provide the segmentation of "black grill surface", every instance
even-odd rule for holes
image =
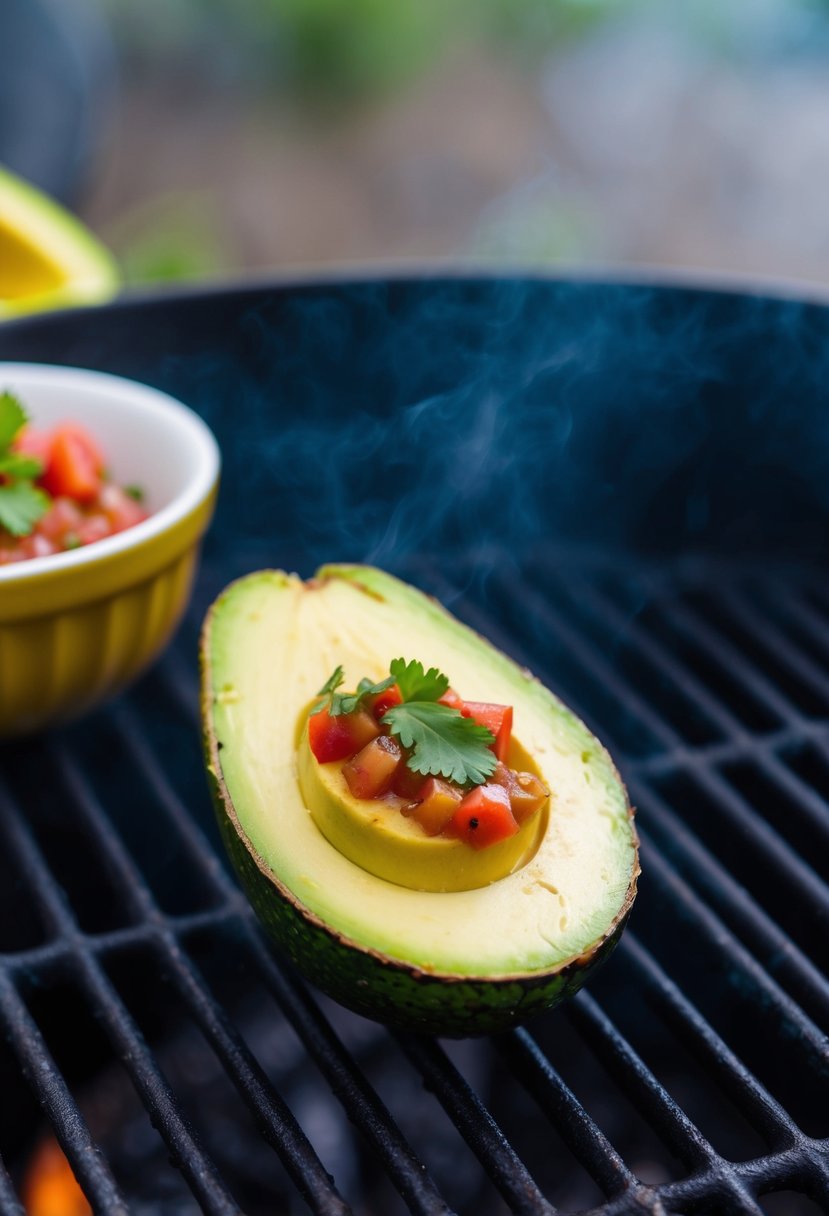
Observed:
[[[829,583],[818,560],[825,528],[816,425],[822,408],[811,340],[826,322],[820,311],[735,297],[540,283],[509,285],[516,334],[536,325],[485,374],[493,411],[450,396],[447,361],[492,356],[491,317],[505,285],[427,284],[296,289],[145,304],[6,327],[0,356],[72,362],[132,373],[178,392],[212,421],[226,454],[225,488],[191,609],[171,649],[131,692],[84,721],[0,752],[0,1212],[19,1215],[30,1155],[53,1132],[96,1213],[400,1213],[768,1213],[797,1216],[829,1210]],[[573,1002],[497,1039],[442,1043],[389,1033],[311,992],[266,944],[222,857],[201,768],[196,651],[199,625],[208,603],[231,577],[265,565],[286,565],[308,576],[323,558],[372,559],[440,597],[454,612],[533,670],[578,711],[613,751],[639,813],[643,876],[631,923],[612,959]],[[591,319],[610,316],[617,351],[627,307],[650,336],[684,334],[685,363],[669,347],[663,372],[683,406],[653,447],[654,412],[665,407],[643,346],[639,380],[604,353]],[[784,453],[767,411],[748,426],[764,377],[737,349],[748,342],[761,362],[779,342],[797,349],[801,409]],[[437,399],[441,476],[421,493],[433,470],[406,413]],[[571,391],[573,340],[587,327],[573,408],[563,428],[554,404]],[[271,443],[312,424],[299,473]],[[297,350],[296,308],[324,328],[325,343]],[[416,359],[437,358],[428,328],[448,336],[428,397]],[[517,472],[500,461],[515,446],[532,491],[499,497]],[[382,305],[388,357],[376,365],[374,313]],[[585,455],[586,434],[614,444],[614,457]],[[625,447],[619,429],[623,407],[636,416]],[[381,511],[377,467],[392,469]],[[523,385],[521,399],[504,397],[509,373]],[[735,315],[746,319],[733,343],[722,338]],[[532,426],[551,413],[560,421],[542,436]],[[411,388],[411,402],[395,400],[401,378]],[[430,515],[436,484],[447,510]],[[574,516],[564,489],[583,504]],[[534,454],[546,436],[550,460]],[[595,491],[585,496],[586,460]]]

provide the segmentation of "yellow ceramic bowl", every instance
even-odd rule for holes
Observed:
[[[84,370],[38,365],[0,363],[0,392],[9,389],[20,397],[36,426],[71,419],[88,426],[106,454],[112,476],[119,484],[142,486],[150,518],[124,532],[73,551],[0,567],[0,736],[21,733],[76,716],[133,679],[162,649],[186,607],[198,556],[199,541],[212,515],[218,482],[219,452],[211,432],[194,413],[167,395],[132,381]]]

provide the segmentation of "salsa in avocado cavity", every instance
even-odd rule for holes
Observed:
[[[421,592],[380,571],[360,566],[327,566],[308,582],[277,570],[254,573],[227,588],[210,610],[203,633],[203,705],[208,772],[223,836],[245,890],[268,932],[308,978],[347,1006],[378,1020],[428,1033],[463,1035],[499,1030],[557,1002],[576,989],[617,940],[634,899],[638,872],[637,843],[626,793],[609,756],[584,725],[541,684]],[[308,709],[337,666],[343,666],[344,688],[357,689],[359,680],[381,683],[403,649],[451,678],[469,701],[514,707],[514,736],[554,800],[540,815],[537,835],[506,876],[462,890],[418,890],[359,865],[321,831],[304,795],[298,766]],[[441,838],[419,833],[424,850]],[[421,865],[415,840],[412,865]],[[466,850],[480,858],[493,850]]]
[[[497,881],[532,859],[545,828],[549,794],[530,756],[512,736],[513,706],[463,701],[444,673],[403,657],[391,661],[389,676],[377,683],[364,676],[351,694],[337,691],[344,680],[342,667],[337,668],[302,715],[296,766],[302,798],[319,830],[338,851],[369,872],[407,888],[434,892],[467,890]]]

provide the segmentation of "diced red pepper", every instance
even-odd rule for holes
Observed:
[[[398,686],[395,684],[369,701],[369,707],[375,718],[379,721],[389,709],[402,703],[402,697]]]
[[[513,717],[513,706],[508,706],[486,703],[465,702],[465,706],[467,713],[474,721],[490,730],[495,737],[495,742],[491,745],[491,749],[500,761],[506,762],[510,746]]]
[[[402,811],[415,820],[427,835],[432,836],[440,834],[454,817],[463,796],[458,788],[436,777],[429,777],[423,785],[420,800]]]
[[[351,714],[333,717],[324,709],[318,713],[309,717],[308,726],[310,748],[317,761],[322,764],[349,758],[380,734],[380,730],[373,716],[365,710],[358,710]]]
[[[512,814],[508,792],[501,786],[485,784],[477,787],[464,797],[451,822],[450,833],[463,840],[475,849],[482,849],[497,844],[518,832],[519,826]]]
[[[41,479],[41,485],[54,497],[65,495],[79,502],[89,502],[96,498],[100,490],[104,463],[103,457],[96,443],[84,428],[74,424],[64,424],[53,431],[48,463]]]
[[[343,766],[343,774],[353,796],[362,799],[374,799],[380,797],[390,789],[396,771],[402,759],[402,754],[399,744],[392,737],[380,735],[365,746]]]

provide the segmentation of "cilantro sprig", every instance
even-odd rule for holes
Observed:
[[[16,538],[30,535],[35,525],[48,509],[51,501],[46,493],[34,485],[34,481],[43,471],[42,463],[36,458],[11,451],[11,445],[28,420],[26,411],[16,396],[6,390],[0,394],[0,526]]]
[[[405,748],[413,749],[406,762],[411,770],[424,776],[442,776],[462,786],[483,784],[494,771],[498,761],[489,747],[495,738],[488,729],[461,715],[458,710],[432,701],[413,701],[390,708],[382,720]]]
[[[440,697],[449,689],[449,678],[435,667],[426,670],[420,661],[398,658],[391,661],[389,677],[375,684],[366,679],[361,680],[355,693],[343,694],[338,691],[344,681],[343,667],[338,666],[317,694],[321,699],[310,713],[319,713],[325,708],[332,717],[354,712],[365,698],[378,695],[396,684],[402,698],[401,703],[390,707],[381,720],[407,751],[406,764],[413,772],[426,776],[441,776],[464,787],[483,784],[496,768],[497,760],[490,747],[495,738],[487,728],[462,715],[458,710],[440,703]]]
[[[379,694],[391,687],[395,680],[393,675],[382,681],[375,684],[365,678],[361,680],[354,694],[342,694],[337,691],[344,681],[344,674],[342,666],[338,666],[317,694],[323,699],[311,710],[310,716],[320,713],[324,708],[332,718],[354,712],[365,698]]]

